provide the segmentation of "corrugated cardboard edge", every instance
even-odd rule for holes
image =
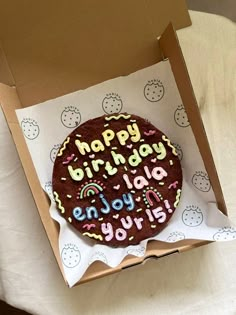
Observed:
[[[164,58],[168,58],[170,62],[173,73],[175,77],[177,86],[184,106],[186,111],[197,143],[207,172],[215,195],[218,207],[223,213],[227,215],[227,210],[222,190],[217,172],[204,126],[198,106],[191,82],[181,49],[177,36],[177,35],[171,23],[167,28],[161,37],[159,41],[161,50]]]

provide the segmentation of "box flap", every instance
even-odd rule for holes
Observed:
[[[8,63],[14,78],[20,100],[23,106],[30,105],[83,88],[87,87],[111,78],[130,73],[150,65],[160,60],[161,56],[156,37],[161,34],[170,20],[177,29],[191,24],[185,1],[181,0],[176,1],[168,0],[133,0],[125,1],[95,0],[81,1],[75,0],[67,2],[59,0],[31,2],[26,0],[18,2],[7,1],[1,6],[0,19],[0,37]]]
[[[213,191],[214,191],[218,207],[223,213],[227,214],[227,210],[223,194],[218,175],[216,169],[203,123],[196,99],[194,93],[189,76],[182,52],[180,47],[178,39],[174,30],[173,25],[169,24],[159,41],[162,52],[164,58],[169,58],[171,66],[181,98],[189,119],[191,126],[193,132],[201,154],[207,172],[210,179]]]

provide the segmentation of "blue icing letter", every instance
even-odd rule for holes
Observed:
[[[122,209],[123,207],[123,201],[120,199],[116,199],[112,201],[112,205],[113,209],[118,211]]]
[[[86,219],[86,215],[84,214],[82,214],[82,209],[79,207],[75,207],[73,210],[73,215],[76,220],[81,221],[85,220]]]
[[[89,206],[91,207],[86,207],[86,211],[87,217],[88,220],[92,220],[93,218],[97,219],[98,218],[98,214],[97,209],[93,206]]]
[[[103,194],[99,194],[99,196],[102,202],[105,207],[106,208],[101,208],[101,212],[105,214],[108,214],[110,211],[110,206],[106,199],[105,198]]]
[[[127,211],[131,211],[133,210],[135,205],[134,202],[133,197],[131,193],[127,193],[129,194],[124,194],[122,195],[124,203],[125,203],[126,206],[127,204]]]

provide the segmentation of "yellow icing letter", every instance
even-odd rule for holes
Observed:
[[[97,172],[99,171],[99,165],[103,165],[105,163],[102,159],[98,159],[96,160],[92,160],[92,163],[91,161],[94,171]]]
[[[127,126],[128,131],[132,137],[131,136],[131,140],[134,142],[138,142],[139,141],[141,137],[138,126],[136,123],[133,123],[132,126],[130,125]]]
[[[104,146],[100,140],[95,140],[91,142],[91,149],[95,152],[104,151],[105,147],[104,149]]]
[[[118,154],[113,151],[111,151],[111,152],[114,162],[116,165],[125,164],[125,159],[122,154]]]
[[[135,149],[133,149],[133,155],[130,156],[128,160],[129,164],[134,167],[139,165],[142,161],[141,157],[139,155],[137,150]]]
[[[79,151],[83,156],[84,154],[85,156],[86,152],[90,152],[90,148],[88,144],[85,142],[79,142],[81,141],[77,139],[76,141],[75,139],[75,144],[77,147]]]
[[[126,143],[126,141],[129,137],[129,133],[127,131],[123,130],[120,131],[116,133],[118,134],[116,134],[119,141],[121,145],[125,145]]]
[[[105,169],[110,176],[111,174],[111,176],[117,173],[117,168],[116,167],[112,167],[110,163],[110,162],[107,161],[105,167]]]
[[[109,129],[106,130],[102,133],[103,139],[104,137],[104,141],[107,146],[110,146],[110,143],[113,138],[114,138],[115,134],[113,130]]]
[[[159,160],[163,160],[166,156],[166,151],[165,147],[162,142],[157,143],[159,144],[152,144],[153,149],[157,152],[155,153],[158,153],[157,158]]]
[[[142,157],[145,157],[152,153],[153,153],[153,151],[149,144],[142,144],[139,149],[139,152]]]
[[[83,179],[84,175],[84,173],[82,169],[81,168],[73,169],[72,166],[69,165],[68,168],[69,173],[72,179],[76,181],[81,181]]]

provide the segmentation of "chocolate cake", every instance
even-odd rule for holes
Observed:
[[[54,196],[58,209],[63,217],[79,231],[82,235],[109,246],[125,246],[137,244],[147,238],[153,237],[164,229],[179,203],[182,185],[182,169],[175,148],[164,134],[146,120],[138,116],[125,113],[102,116],[88,121],[80,125],[67,137],[59,150],[55,161],[53,173],[53,186]]]

